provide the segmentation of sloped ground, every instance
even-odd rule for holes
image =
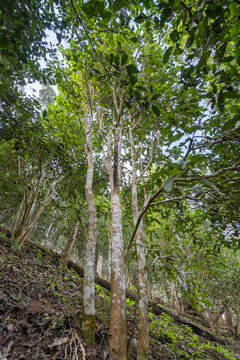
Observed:
[[[0,360],[35,359],[110,359],[107,347],[110,292],[96,285],[96,342],[93,349],[87,349],[81,334],[82,289],[83,279],[72,269],[59,270],[59,260],[51,256],[51,251],[44,251],[31,244],[26,244],[21,252],[14,250],[7,239],[1,239],[0,244]],[[231,359],[239,359],[240,350],[236,343],[232,346],[231,355],[228,349],[207,342],[192,333],[191,329],[186,326],[177,326],[170,317],[165,314],[158,317],[150,313],[151,351],[149,359],[169,360],[174,359],[214,359],[218,360]],[[134,339],[136,331],[136,309],[133,301],[128,301],[128,319],[129,337],[133,339],[133,346],[132,359],[135,359]]]
[[[0,359],[79,359],[83,358],[92,359],[100,359],[107,358],[108,353],[106,344],[107,336],[107,327],[98,322],[97,326],[96,345],[92,350],[87,350],[81,336],[82,279],[73,270],[60,272],[57,261],[52,259],[50,254],[43,254],[40,250],[31,248],[28,244],[21,253],[15,252],[1,243],[0,248],[0,267],[1,271],[0,304]],[[99,295],[98,306],[105,307],[105,299]]]

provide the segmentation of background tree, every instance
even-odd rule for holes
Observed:
[[[41,105],[46,107],[52,102],[55,95],[56,95],[54,89],[49,85],[47,85],[45,86],[39,90],[39,96],[38,101],[39,101]]]

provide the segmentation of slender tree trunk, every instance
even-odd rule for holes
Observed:
[[[226,326],[231,329],[233,328],[232,314],[231,309],[228,305],[225,310],[226,318]]]
[[[154,301],[154,296],[153,285],[151,281],[149,281],[147,287],[148,295],[148,299],[151,299],[149,300]]]
[[[0,221],[2,224],[3,220],[5,220],[6,216],[6,212],[7,211],[3,210],[0,215]]]
[[[53,222],[51,222],[46,232],[44,244],[46,247],[49,247],[50,243],[50,234],[51,234],[54,227],[54,226]]]
[[[27,217],[26,225],[28,225],[31,220],[33,216],[34,212],[37,202],[37,197],[36,195],[38,194],[36,194],[33,199],[29,208],[28,219]]]
[[[94,282],[95,268],[95,261],[96,239],[97,235],[96,216],[96,212],[92,187],[93,181],[93,173],[94,169],[93,156],[93,151],[91,143],[91,132],[92,122],[90,114],[85,120],[85,137],[86,149],[88,160],[87,176],[86,180],[85,191],[87,204],[88,222],[88,231],[85,252],[84,280],[83,301],[83,308],[82,329],[83,333],[86,343],[89,347],[93,346],[95,342],[95,286]]]
[[[111,355],[114,360],[126,360],[127,345],[126,332],[126,307],[125,284],[124,255],[122,225],[122,218],[120,202],[120,190],[121,168],[120,158],[121,150],[121,128],[117,127],[114,138],[114,159],[113,170],[111,166],[110,158],[106,159],[106,168],[109,174],[111,189],[111,241],[112,252],[111,265],[111,296],[110,319],[110,325],[109,348]]]
[[[73,247],[75,242],[78,230],[79,222],[80,221],[75,221],[66,244],[61,256],[61,267],[64,268],[67,264],[69,258]]]
[[[15,240],[17,236],[17,230],[19,226],[20,220],[21,219],[23,218],[25,210],[26,198],[26,193],[25,191],[23,198],[23,199],[18,210],[15,221],[14,222],[12,225],[12,240]]]
[[[98,255],[97,264],[96,270],[96,274],[101,277],[102,277],[102,271],[103,261],[103,257],[102,255]]]
[[[107,270],[108,268],[107,274],[107,278],[110,283],[111,279],[111,239],[110,241],[111,237],[109,240],[108,249],[108,255]]]
[[[102,128],[100,119],[100,128],[107,137],[107,153],[105,154],[105,164],[107,172],[109,176],[111,192],[111,295],[110,318],[110,325],[109,348],[112,359],[117,360],[126,360],[127,354],[126,318],[125,272],[124,267],[125,262],[123,242],[122,223],[122,217],[120,201],[121,164],[122,128],[122,120],[121,115],[123,100],[123,93],[118,95],[118,101],[116,95],[115,88],[113,88],[113,121],[115,129],[114,139],[113,160],[113,165],[112,162],[112,131],[111,127],[108,133]]]
[[[55,233],[56,235],[59,229],[59,225],[57,225],[54,229],[51,235],[50,239],[51,247],[49,248],[53,249],[57,249],[56,248],[58,244],[58,237],[55,237],[54,239]]]
[[[19,235],[19,246],[22,247],[24,243],[25,240],[32,230],[37,221],[44,210],[51,200],[54,194],[53,190],[55,185],[55,181],[53,182],[52,182],[47,192],[44,200],[42,204],[38,210],[36,214],[28,225],[24,228],[23,232]]]
[[[28,182],[25,182],[25,190],[23,199],[18,211],[16,217],[14,224],[12,226],[12,240],[15,240],[20,235],[25,232],[30,222],[34,212],[37,200],[37,195],[42,178],[44,172],[40,171],[40,174],[38,178],[34,187],[34,188],[30,187],[31,191],[30,193],[29,186]],[[45,171],[47,164],[47,162],[44,166],[44,171]]]
[[[213,321],[212,321],[214,326],[215,326],[221,316],[224,312],[225,310],[225,306],[222,306],[217,313]]]
[[[235,312],[236,316],[236,324],[233,328],[233,334],[235,338],[236,339],[240,338],[238,336],[239,322],[239,317],[238,313]]]
[[[202,306],[202,316],[203,318],[211,329],[212,332],[215,332],[215,328],[214,328],[212,320],[211,315],[208,310],[206,306],[203,303]]]
[[[178,296],[177,288],[175,282],[173,284],[173,308],[175,308],[179,313],[181,309]]]
[[[146,254],[145,244],[143,240],[143,223],[141,220],[136,236],[137,261],[138,269],[138,280],[139,302],[138,301],[139,308],[139,319],[138,342],[137,359],[140,360],[148,359],[149,347],[148,319],[148,299],[147,284],[146,261],[145,252]],[[135,225],[137,221],[139,213],[138,205],[137,182],[136,164],[135,157],[135,152],[133,138],[131,128],[129,131],[130,136],[131,150],[132,174],[132,209],[134,224]]]

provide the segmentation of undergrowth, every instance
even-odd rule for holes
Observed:
[[[219,345],[214,344],[209,341],[202,341],[198,335],[194,334],[192,330],[189,326],[185,325],[180,326],[176,325],[171,317],[164,313],[160,316],[156,317],[153,313],[149,312],[149,328],[151,333],[153,337],[157,338],[161,343],[167,343],[172,353],[174,353],[177,357],[177,359],[192,359],[196,360],[217,359],[221,359],[236,360],[235,354],[227,349]]]

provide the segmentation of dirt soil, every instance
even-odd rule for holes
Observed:
[[[73,270],[60,272],[57,260],[52,258],[50,254],[45,253],[27,244],[21,252],[12,251],[8,243],[0,241],[0,360],[6,360],[27,359],[31,360],[38,359],[109,359],[107,346],[108,326],[97,321],[96,343],[93,349],[87,349],[81,335],[82,278],[78,276]],[[105,306],[105,299],[98,294],[98,306]]]

